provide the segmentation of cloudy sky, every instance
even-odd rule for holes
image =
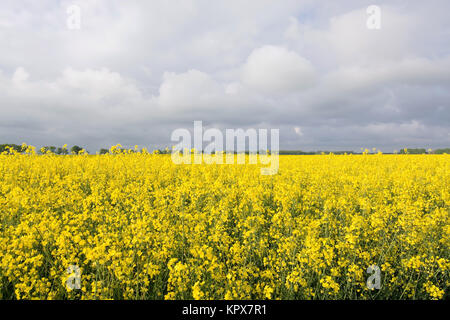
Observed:
[[[120,143],[125,146],[161,147],[171,145],[170,134],[176,128],[193,128],[193,120],[202,120],[205,127],[226,128],[279,128],[281,149],[324,150],[356,150],[375,147],[387,152],[404,147],[450,148],[450,2],[446,0],[413,1],[351,0],[330,1],[274,0],[223,1],[215,0],[74,0],[67,1],[45,0],[1,0],[0,8],[0,143],[27,143],[35,146],[73,144],[84,146],[91,152]],[[381,10],[381,29],[368,29],[368,5],[377,5]],[[73,29],[73,11],[66,10],[74,5],[81,9],[80,29]]]

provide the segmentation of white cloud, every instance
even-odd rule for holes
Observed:
[[[411,47],[414,40],[414,32],[417,22],[414,14],[409,13],[407,14],[388,6],[381,6],[381,29],[377,30],[367,29],[366,22],[368,17],[365,7],[331,18],[329,31],[325,36],[331,44],[339,59],[343,63],[357,63],[372,64],[380,61],[401,59],[409,56]]]
[[[295,133],[299,136],[303,136],[303,133],[301,127],[294,127],[294,129]]]
[[[12,77],[12,82],[19,85],[27,81],[29,77],[29,75],[25,70],[23,67],[18,67],[20,68],[17,68]]]
[[[239,93],[242,89],[242,85],[238,82],[233,82],[231,83],[230,83],[225,86],[225,90],[226,94],[231,95],[235,95]]]
[[[243,67],[242,74],[242,80],[244,84],[261,92],[268,93],[288,93],[300,91],[310,87],[315,83],[315,70],[310,62],[296,53],[285,48],[276,46],[263,46],[252,51]]]
[[[186,72],[178,74],[177,73],[169,72],[164,73],[163,81],[159,89],[159,94],[158,101],[161,106],[165,108],[181,109],[205,107],[213,108],[217,102],[217,97],[223,95],[223,89],[206,73],[196,70],[190,70]]]
[[[68,90],[78,92],[79,94],[86,95],[96,100],[103,99],[115,99],[114,103],[126,100],[132,100],[141,98],[141,93],[133,83],[129,80],[124,79],[119,73],[110,71],[105,68],[98,70],[87,69],[82,71],[71,68],[68,68],[63,71],[62,77],[58,79],[57,84],[61,86],[63,90]]]

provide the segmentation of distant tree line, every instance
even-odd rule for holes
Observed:
[[[0,153],[1,153],[5,151],[9,151],[11,148],[17,152],[24,152],[25,150],[25,148],[20,145],[14,144],[0,144]]]
[[[427,150],[423,148],[407,148],[399,151],[399,154],[442,154],[447,153],[445,154],[450,154],[450,148],[434,149],[436,150],[429,149]]]
[[[69,154],[69,150],[67,148],[61,147],[49,146],[45,146],[40,149],[40,153],[43,154],[50,152],[56,154],[61,155],[65,155]],[[78,154],[83,148],[76,145],[75,145],[70,148],[70,153],[74,154]]]
[[[57,155],[78,154],[85,149],[77,145],[73,145],[69,150],[65,147],[45,146],[38,150],[42,154],[50,152]],[[348,151],[313,151],[291,150],[280,150],[279,155],[308,155],[327,154],[332,153],[336,155],[345,154],[361,154],[360,152]],[[450,148],[443,148],[434,150],[422,148],[406,148],[394,153],[403,154],[450,154]],[[26,146],[14,144],[0,144],[0,154],[11,149],[15,150],[16,152],[21,153],[26,150]],[[170,154],[171,150],[168,148],[163,149],[155,149],[153,153],[166,154]],[[110,149],[102,148],[96,153],[101,154],[109,154]],[[137,149],[118,148],[117,150],[129,152],[137,152]],[[250,152],[246,151],[247,155]],[[260,153],[265,153],[261,151]]]
[[[357,154],[353,151],[321,151],[323,150],[316,151],[312,151],[306,152],[308,151],[294,150],[280,150],[279,153],[281,155],[310,155],[327,154],[332,153],[337,155],[342,154]]]
[[[437,154],[450,154],[450,148],[444,148],[442,149],[437,149],[432,152],[432,153]]]
[[[425,154],[427,153],[426,149],[422,148],[418,148],[412,149],[408,148],[406,149],[402,149],[397,153],[402,154]]]
[[[39,153],[44,154],[49,152],[60,155],[65,155],[70,153],[77,154],[82,150],[83,150],[83,148],[76,145],[74,145],[70,150],[65,147],[45,146],[39,149]],[[11,150],[12,149],[17,152],[22,153],[23,151],[24,153],[27,148],[27,146],[25,146],[14,144],[0,144],[0,153]]]

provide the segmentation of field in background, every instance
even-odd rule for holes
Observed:
[[[450,239],[449,211],[450,197],[450,155],[347,155],[281,156],[278,175],[262,176],[258,165],[174,165],[169,155],[135,154],[58,156],[52,155],[0,155],[0,294],[2,299],[251,299],[443,299],[449,297]],[[81,290],[71,290],[65,285],[68,278],[67,267],[77,265],[81,272]],[[372,265],[380,266],[381,289],[367,289],[367,268]]]

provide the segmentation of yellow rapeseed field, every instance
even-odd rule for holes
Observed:
[[[449,207],[450,201],[450,155],[346,155],[280,156],[278,175],[260,175],[260,165],[174,165],[170,156],[145,152],[98,155],[35,155],[29,147],[28,154],[0,155],[0,298],[5,299],[445,299],[449,297],[450,241]],[[382,288],[371,290],[367,286],[367,267],[380,266]],[[69,265],[80,267],[81,289],[72,289],[66,285]]]

